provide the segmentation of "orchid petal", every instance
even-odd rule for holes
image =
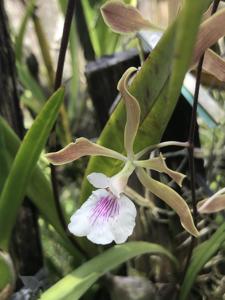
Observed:
[[[178,215],[179,215],[182,226],[191,234],[194,236],[198,236],[198,231],[195,226],[193,220],[190,210],[186,202],[185,201],[179,194],[169,187],[155,180],[148,176],[148,175],[142,168],[138,168],[136,171],[138,177],[141,183],[154,194],[162,200],[168,205],[175,210]]]
[[[225,9],[221,9],[221,10],[214,14],[201,24],[199,31],[192,61],[192,65],[195,65],[206,50],[206,49],[210,47],[217,42],[219,38],[223,37],[225,34]]]
[[[117,243],[123,243],[132,234],[135,224],[136,210],[135,206],[130,199],[124,196],[117,198],[109,192],[103,189],[100,189],[93,192],[86,202],[75,213],[71,218],[71,222],[68,227],[71,233],[78,236],[87,236],[88,239],[97,244],[108,244],[114,241]]]
[[[125,165],[121,171],[115,175],[111,177],[108,177],[104,174],[95,172],[88,175],[87,178],[88,180],[94,187],[99,188],[109,188],[110,191],[117,197],[119,197],[122,192],[124,192],[125,188],[127,185],[128,180],[130,176],[133,172],[135,168],[135,167],[131,162],[127,161]]]
[[[117,87],[121,94],[125,103],[126,109],[127,119],[125,127],[124,136],[124,145],[127,152],[128,156],[133,156],[133,146],[134,140],[138,130],[140,119],[140,107],[138,102],[134,96],[132,96],[128,90],[128,81],[132,73],[136,72],[136,68],[131,67],[125,72],[119,82]]]
[[[164,173],[171,177],[179,186],[182,186],[183,179],[187,176],[179,172],[174,171],[167,167],[166,162],[165,164],[165,159],[161,153],[160,152],[160,156],[148,160],[136,161],[133,163],[137,166],[142,167],[148,169],[154,170],[158,172]]]
[[[89,174],[87,177],[88,181],[96,188],[103,188],[101,189],[108,188],[110,185],[110,181],[111,179],[104,174],[102,173],[92,172],[94,173]]]
[[[89,155],[96,156],[104,156],[113,158],[124,161],[127,159],[123,155],[115,151],[94,143],[85,138],[78,138],[75,143],[71,143],[61,150],[56,152],[53,152],[46,154],[47,159],[53,164],[55,165],[59,165],[71,162],[80,158],[81,157]]]
[[[125,165],[123,169],[118,173],[112,177],[111,176],[110,183],[110,189],[117,197],[123,192],[124,192],[126,185],[127,187],[128,180],[135,168],[135,166],[129,160]]]
[[[115,32],[120,33],[129,33],[136,32],[142,29],[146,29],[147,28],[152,27],[156,28],[151,22],[143,17],[138,9],[128,4],[128,5],[122,2],[123,1],[112,0],[114,1],[109,1],[104,4],[101,8],[101,12],[104,20],[107,25]]]
[[[223,59],[217,54],[213,51],[209,49],[205,52],[205,53],[203,65],[203,69],[208,73],[213,75],[214,76],[219,80],[225,82],[225,60]]]
[[[225,209],[225,189],[222,189],[210,197],[199,202],[197,206],[200,213],[213,213],[218,212],[224,209]]]

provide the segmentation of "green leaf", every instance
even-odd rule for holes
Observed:
[[[164,34],[160,41],[145,62],[130,86],[130,92],[139,102],[141,109],[141,120],[139,130],[135,142],[134,148],[136,152],[148,146],[159,142],[172,114],[177,101],[177,97],[181,88],[180,83],[186,71],[186,66],[192,51],[194,37],[196,36],[196,29],[188,26],[184,29],[188,32],[182,32],[182,36],[186,38],[188,44],[189,38],[188,50],[185,54],[184,58],[185,64],[180,64],[179,58],[175,58],[173,63],[174,49],[180,49],[180,36],[177,40],[177,44],[175,47],[177,20]],[[111,116],[100,137],[98,143],[119,152],[123,152],[123,132],[126,118],[124,106],[121,102]],[[110,176],[116,173],[121,167],[120,163],[107,159],[99,157],[91,158],[86,171],[86,175],[92,172],[100,172],[105,173]],[[198,9],[192,12],[191,20],[198,28],[201,13],[211,1],[202,0],[200,1],[191,1],[189,5],[198,5]],[[168,98],[168,87],[169,77],[171,73],[172,64],[176,72],[179,72],[180,79],[174,88],[169,90],[172,97]],[[81,203],[87,198],[91,191],[90,184],[84,179],[81,196]],[[186,19],[187,8],[185,8],[184,15]]]
[[[39,166],[37,165],[34,170],[30,181],[28,185],[26,194],[33,202],[47,222],[51,224],[63,240],[65,248],[74,256],[79,260],[81,257],[80,252],[76,251],[75,247],[68,238],[59,220],[57,211],[55,205],[54,197],[51,185],[48,178],[44,174]],[[1,168],[0,177],[0,192],[4,182],[8,174],[13,161],[20,146],[21,142],[19,138],[3,118],[0,117],[0,161]],[[1,141],[4,140],[4,145]]]
[[[80,298],[93,284],[96,281],[104,274],[110,271],[121,264],[134,257],[138,255],[147,254],[158,254],[167,256],[172,262],[176,264],[175,258],[165,249],[161,246],[156,244],[144,242],[129,242],[122,245],[115,246],[94,258],[87,262],[77,269],[58,282],[54,285],[41,296],[40,300],[67,300],[71,299],[76,300]]]
[[[216,252],[220,249],[221,245],[225,242],[225,224],[224,222],[211,237],[210,239],[204,242],[197,247],[194,252],[192,259],[188,268],[184,279],[181,287],[179,300],[182,300],[189,299],[188,296],[198,274],[204,266]]]
[[[0,199],[0,227],[5,229],[1,230],[0,241],[0,248],[7,250],[8,248],[12,229],[15,222],[18,210],[26,193],[26,189],[41,152],[47,140],[49,134],[56,120],[59,109],[64,97],[64,89],[61,88],[51,96],[35,120],[32,126],[25,136],[16,156],[9,174],[3,188]]]
[[[176,34],[175,47],[172,59],[172,65],[171,76],[169,82],[168,99],[172,99],[175,103],[180,94],[183,81],[185,75],[189,68],[191,61],[192,57],[199,26],[201,21],[201,17],[203,13],[206,8],[205,1],[189,1],[185,0],[183,10],[182,8],[180,15],[177,25],[177,30]]]
[[[36,100],[32,99],[31,100],[32,104],[30,104],[31,108],[36,112],[39,112],[46,98],[42,89],[36,81],[32,76],[29,71],[26,65],[25,65],[18,63],[17,64],[17,70],[21,83],[29,90],[30,90],[33,96],[38,102],[33,102]]]
[[[89,33],[91,40],[93,46],[96,54],[98,55],[96,56],[100,56],[101,53],[99,40],[97,34],[95,26],[96,16],[96,10],[92,8],[89,2],[89,0],[83,0],[82,3],[86,20],[86,22],[88,27]]]
[[[19,28],[19,31],[15,39],[15,54],[18,61],[20,61],[22,60],[23,44],[24,37],[29,19],[31,16],[35,8],[35,4],[36,0],[30,0],[28,4],[23,18],[21,24]]]
[[[10,155],[8,153],[6,145],[5,137],[3,128],[1,126],[1,122],[0,123],[0,164],[1,168],[0,177],[0,191],[1,191],[6,179],[6,174],[8,174],[8,171],[10,167],[11,163]],[[0,116],[0,122],[1,120],[1,118]]]
[[[0,251],[0,292],[8,285],[14,286],[15,276],[15,272],[13,269],[13,265],[10,256],[6,253]]]

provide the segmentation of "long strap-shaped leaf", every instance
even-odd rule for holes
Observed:
[[[76,300],[80,298],[91,286],[94,282],[98,280],[103,274],[113,269],[119,265],[132,258],[138,255],[147,254],[145,253],[154,254],[158,254],[167,256],[171,260],[176,263],[175,259],[166,249],[159,245],[151,243],[143,242],[131,242],[121,245],[115,246],[87,262],[54,285],[41,296],[41,300],[67,300],[71,299]]]
[[[64,90],[62,88],[55,92],[47,102],[40,113],[35,120],[32,126],[25,136],[14,161],[10,172],[4,186],[0,199],[0,248],[8,251],[8,247],[12,229],[15,223],[17,213],[26,192],[26,189],[39,157],[57,117],[58,112],[64,96]]]
[[[184,300],[189,299],[188,296],[192,287],[193,284],[199,272],[210,259],[220,248],[222,244],[225,240],[225,224],[224,222],[219,228],[212,236],[209,240],[199,245],[195,250],[194,254],[187,271],[185,277],[183,281],[183,285],[181,287],[179,300]]]
[[[68,238],[59,220],[55,205],[53,192],[51,186],[50,182],[42,171],[40,167],[37,165],[34,170],[29,183],[27,187],[26,193],[32,201],[46,221],[50,223],[61,237],[63,241],[63,244],[68,251],[75,257],[76,257],[78,262],[81,257],[80,253],[76,250],[74,246]],[[19,138],[4,119],[0,117],[0,164],[1,168],[0,177],[0,190],[1,190],[10,170],[13,161],[20,146],[21,142]]]

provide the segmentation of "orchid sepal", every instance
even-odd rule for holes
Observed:
[[[158,172],[167,174],[170,177],[180,186],[182,186],[182,183],[186,175],[183,174],[179,172],[173,170],[169,168],[168,167],[166,164],[165,159],[161,153],[159,157],[155,157],[148,160],[138,160],[133,162],[135,166],[157,171]]]
[[[92,142],[85,138],[81,137],[81,138],[76,139],[75,143],[71,143],[59,151],[46,154],[46,157],[52,164],[57,165],[65,164],[76,160],[84,156],[103,156],[125,161],[127,160],[127,158],[118,152]]]
[[[129,92],[128,87],[128,83],[129,79],[133,73],[137,71],[137,69],[133,67],[130,68],[126,70],[126,71],[121,78],[118,84],[117,88],[120,92],[124,101],[126,109],[126,116],[127,116],[124,133],[124,147],[127,153],[128,159],[133,159],[134,155],[133,150],[133,146],[136,135],[139,127],[141,110],[138,102],[134,96]]]
[[[199,213],[207,214],[212,213],[218,212],[224,209],[225,209],[225,188],[223,188],[216,193],[210,197],[200,201],[197,206]]]
[[[112,0],[106,2],[101,8],[102,15],[105,22],[114,32],[119,33],[135,33],[142,29],[148,29],[152,28],[158,30],[163,30],[150,22],[150,20],[144,18],[138,9],[132,6],[121,1],[116,0]]]
[[[189,208],[187,204],[183,198],[175,191],[166,185],[162,183],[151,178],[143,169],[139,167],[139,168],[136,169],[136,173],[141,183],[155,195],[165,202],[168,205],[177,213],[180,218],[181,223],[185,230],[189,232],[192,235],[196,237],[200,234],[199,233],[193,221],[193,219]]]

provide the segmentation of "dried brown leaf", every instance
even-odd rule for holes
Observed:
[[[205,52],[204,60],[203,65],[204,72],[205,71],[210,74],[217,78],[219,80],[225,82],[225,60],[224,60],[217,54],[213,51],[209,49]]]

